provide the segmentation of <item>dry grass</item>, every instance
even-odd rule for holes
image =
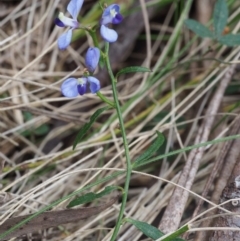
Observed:
[[[80,76],[84,67],[84,55],[90,40],[84,37],[65,51],[60,52],[55,41],[63,30],[53,25],[53,20],[58,11],[65,8],[66,1],[52,0],[47,1],[33,0],[24,0],[15,2],[0,2],[0,53],[0,93],[1,97],[0,108],[0,123],[1,135],[0,159],[3,166],[1,176],[1,222],[12,216],[24,215],[38,210],[42,207],[92,182],[125,168],[122,140],[116,132],[118,124],[117,120],[108,121],[114,112],[110,109],[94,124],[88,137],[77,146],[76,150],[72,152],[72,144],[78,129],[87,122],[94,111],[103,105],[96,95],[89,94],[73,99],[67,99],[60,94],[60,85],[67,76]],[[213,61],[205,67],[202,62],[194,69],[182,67],[169,70],[129,105],[124,112],[128,135],[130,154],[133,159],[145,150],[153,140],[155,130],[161,131],[165,134],[167,141],[164,152],[192,145],[201,122],[205,117],[205,111],[214,85],[217,86],[227,66]],[[183,153],[170,159],[166,158],[139,171],[133,173],[128,202],[124,215],[158,226],[162,212],[168,203],[173,189],[189,153]],[[137,62],[150,67],[155,71],[159,69],[156,65],[161,62],[164,67],[192,38],[187,30],[179,37],[171,53],[165,54],[169,41],[163,40],[164,34],[171,35],[174,31],[173,21],[175,4],[165,6],[167,13],[160,25],[159,21],[149,21],[144,1],[140,1],[145,23],[146,42],[138,40],[131,56],[127,61],[127,65],[132,65]],[[104,212],[90,219],[80,221],[76,223],[40,231],[38,240],[109,240],[118,212],[120,204],[116,204]],[[213,166],[213,161],[219,150],[218,144],[206,148],[195,180],[182,223],[189,221],[197,202],[201,197],[202,190]],[[239,106],[230,112],[232,106],[239,103],[238,90],[223,97],[220,109],[216,116],[216,123],[224,116],[226,117],[211,135],[211,139],[223,136],[229,128],[229,124],[239,112]],[[118,83],[120,100],[123,105],[129,102],[140,90],[147,87],[148,75],[137,74],[131,77],[125,76]],[[226,62],[234,60],[240,48],[235,48],[230,51],[225,47],[220,47],[215,43],[210,43],[216,59],[221,59]],[[118,241],[140,240],[141,234],[135,227],[126,224],[122,226]],[[196,48],[188,50],[184,57],[176,60],[174,66],[197,57],[207,49],[206,42],[202,41]],[[124,185],[124,174],[95,188],[90,191],[98,191],[109,185]],[[107,83],[101,91],[111,98],[111,87]],[[152,31],[159,33],[157,40],[151,40]],[[240,11],[237,7],[232,12],[229,21]],[[66,207],[65,202],[54,208],[59,209]],[[139,47],[146,49],[144,53],[139,52]],[[239,85],[238,74],[234,84]],[[47,129],[36,133],[39,127]],[[233,30],[238,33],[240,24]],[[194,80],[189,76],[194,72]],[[159,113],[166,113],[160,118]]]

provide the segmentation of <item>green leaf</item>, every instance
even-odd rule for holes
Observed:
[[[101,114],[106,110],[110,108],[111,107],[107,106],[97,110],[91,117],[89,122],[85,124],[84,125],[80,130],[77,135],[74,141],[73,146],[73,150],[75,149],[77,145],[80,141],[82,138],[90,128],[92,125]]]
[[[24,136],[27,137],[31,135],[32,133],[32,131],[28,130],[26,130],[20,133],[23,137]]]
[[[192,31],[197,35],[203,38],[212,38],[214,37],[213,34],[207,27],[196,21],[191,19],[187,19],[186,21],[185,19],[185,24],[187,27],[188,28]]]
[[[214,8],[213,16],[213,20],[215,36],[218,38],[221,36],[225,26],[226,26],[228,17],[228,8],[225,0],[217,0],[217,1]]]
[[[27,121],[31,120],[33,117],[31,113],[26,111],[27,112],[23,112],[24,120]]]
[[[40,126],[33,131],[35,135],[42,136],[42,135],[46,135],[49,131],[50,130],[49,125],[45,124],[44,124]]]
[[[133,219],[127,218],[126,221],[132,224],[144,234],[148,237],[154,240],[156,240],[164,236],[164,233],[159,230],[155,227],[145,222],[138,221]],[[183,239],[179,238],[172,238],[168,240],[171,241],[169,240],[175,241],[184,241]]]
[[[233,46],[240,45],[240,34],[229,34],[224,36],[223,36],[218,39],[219,42],[225,45],[229,46]]]
[[[148,68],[139,66],[130,66],[132,67],[127,67],[121,70],[116,74],[116,78],[117,78],[122,74],[130,73],[143,72],[150,72],[152,71]]]
[[[120,187],[114,186],[107,186],[102,192],[96,193],[91,192],[84,195],[80,197],[78,197],[73,200],[68,204],[67,208],[69,208],[82,204],[91,202],[96,199],[100,198],[112,192],[113,191],[118,189]]]
[[[146,161],[161,147],[165,140],[164,135],[161,133],[157,131],[156,134],[157,132],[157,137],[156,139],[148,149],[141,155],[137,158],[133,164],[133,167],[143,164]]]
[[[225,90],[225,95],[238,95],[240,91],[240,82],[239,84],[237,79],[233,79],[232,82],[234,84],[229,85]],[[238,107],[240,102],[238,101],[239,102],[234,102],[236,103],[231,106],[232,107],[231,110],[228,110],[228,113],[231,112],[232,108],[233,108],[237,105]]]
[[[163,236],[165,234],[163,233],[155,227],[147,223],[139,221],[133,219],[127,218],[128,219],[124,219],[128,222],[132,224],[144,234],[148,237],[154,240],[155,240]]]

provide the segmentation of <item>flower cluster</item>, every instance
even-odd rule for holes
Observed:
[[[70,29],[65,33],[61,35],[58,39],[58,45],[59,49],[63,50],[67,48],[70,44],[73,30],[79,28],[79,23],[77,19],[77,17],[81,9],[83,2],[83,0],[71,0],[68,5],[67,8],[68,13],[72,16],[72,18],[66,17],[61,11],[58,16],[55,20],[55,24],[60,27],[70,27]],[[118,24],[122,22],[123,18],[121,14],[120,13],[120,8],[118,4],[112,4],[105,9],[102,15],[102,17],[100,23],[100,33],[103,39],[106,41],[111,43],[116,41],[118,37],[118,35],[116,31],[107,27],[110,24]]]
[[[88,70],[85,76],[78,78],[69,78],[65,80],[62,84],[61,89],[63,95],[67,97],[75,97],[79,95],[84,95],[87,91],[87,85],[92,93],[97,93],[100,89],[100,81],[96,78],[88,74],[93,74],[98,65],[100,57],[100,50],[96,47],[90,47],[86,54],[85,60],[85,64]],[[58,39],[58,45],[59,49],[63,50],[67,48],[70,44],[72,38],[72,34],[74,29],[78,29],[80,24],[77,19],[79,13],[83,4],[83,0],[71,0],[68,5],[67,8],[68,13],[70,14],[72,18],[66,17],[61,11],[55,20],[55,24],[60,27],[71,27],[68,31],[62,34]],[[107,42],[111,43],[117,41],[118,35],[116,31],[108,27],[109,24],[120,24],[123,18],[120,12],[120,8],[118,4],[112,4],[105,9],[102,15],[100,23],[100,33],[103,39]]]
[[[95,93],[99,91],[100,89],[100,81],[96,78],[92,76],[85,76],[77,79],[75,78],[69,78],[65,80],[62,84],[61,88],[62,94],[66,97],[75,97],[79,95],[83,95],[86,93],[87,89],[87,84],[89,84],[89,86],[91,93]],[[93,73],[97,67],[100,57],[100,51],[98,48],[94,47],[90,47],[87,52],[86,55],[85,60],[85,64],[87,68],[90,73]]]

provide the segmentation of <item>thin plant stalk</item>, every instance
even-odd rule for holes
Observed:
[[[111,107],[115,108],[115,104],[105,96],[99,91],[96,93],[99,98],[104,102],[111,106]]]
[[[105,60],[107,68],[111,81],[112,88],[115,105],[119,122],[119,124],[122,136],[125,153],[127,168],[126,172],[126,176],[123,195],[122,200],[122,202],[116,225],[113,232],[112,236],[110,240],[112,241],[116,240],[122,221],[123,216],[127,200],[128,192],[132,169],[128,145],[123,119],[119,102],[118,97],[116,85],[116,80],[113,74],[111,67],[108,53],[109,51],[109,43],[105,43]]]

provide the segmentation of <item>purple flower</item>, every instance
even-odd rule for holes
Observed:
[[[99,61],[100,55],[100,50],[96,47],[90,47],[87,52],[85,58],[85,64],[88,70],[92,73],[94,72],[97,67]]]
[[[122,22],[123,18],[123,17],[120,13],[120,6],[117,4],[113,4],[111,5],[105,9],[102,15],[101,23],[100,32],[101,35],[104,40],[111,43],[116,41],[118,37],[118,35],[116,31],[107,27],[106,25],[111,23],[114,24],[118,24]]]
[[[60,27],[72,27],[67,32],[61,35],[58,39],[58,45],[59,49],[63,50],[67,48],[69,45],[71,41],[72,35],[72,31],[77,28],[78,28],[79,24],[77,20],[77,17],[81,9],[83,2],[83,0],[71,0],[68,5],[67,7],[67,11],[69,12],[72,17],[72,18],[67,17],[61,12],[59,13],[58,18],[55,19],[55,24]]]
[[[64,81],[61,86],[61,90],[62,94],[66,97],[77,97],[80,93],[80,95],[84,95],[86,93],[87,89],[87,84],[88,82],[91,93],[95,93],[99,91],[100,89],[100,84],[99,80],[94,77],[90,76],[86,77],[82,77],[77,79],[75,78],[69,78]]]

